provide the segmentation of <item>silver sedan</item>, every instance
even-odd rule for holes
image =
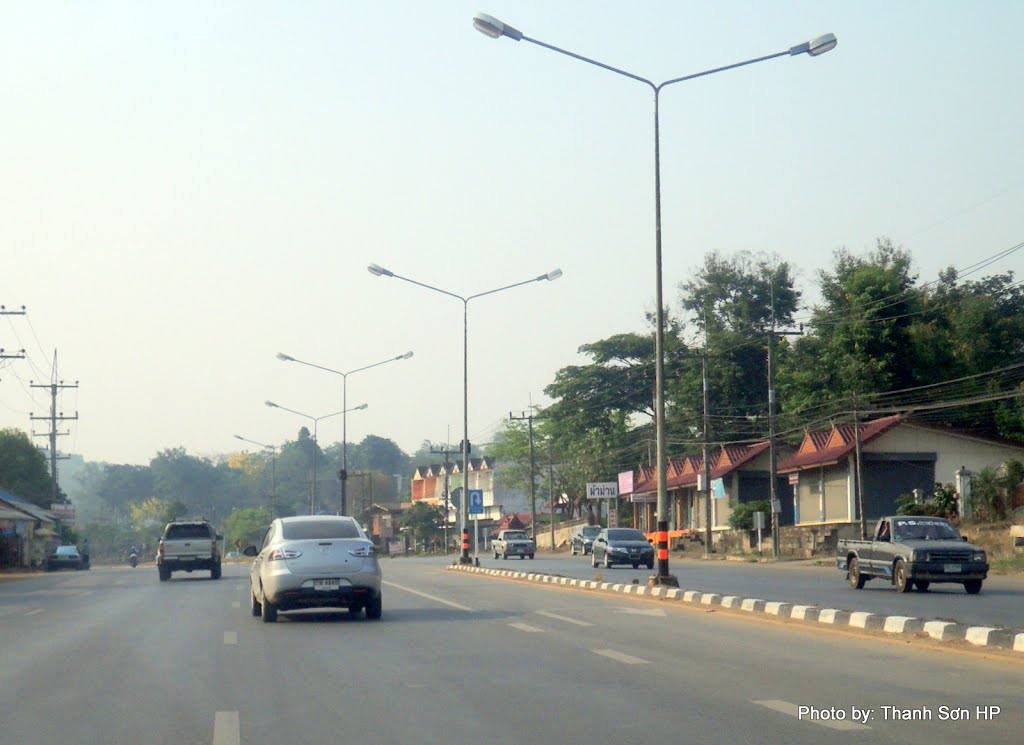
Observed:
[[[260,547],[248,546],[243,553],[254,558],[250,571],[250,602],[252,614],[269,623],[277,620],[278,611],[315,608],[347,608],[353,613],[365,610],[367,619],[378,620],[382,614],[381,573],[374,545],[352,517],[315,515],[278,518],[273,521]]]

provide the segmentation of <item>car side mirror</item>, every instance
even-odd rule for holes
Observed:
[[[962,541],[965,542],[969,542],[969,540],[967,536],[961,536]]]
[[[219,541],[223,541],[224,537],[222,534],[216,534],[216,540]]]
[[[250,557],[254,557],[258,555],[258,550],[255,546],[251,545],[245,548],[242,553],[246,556]]]

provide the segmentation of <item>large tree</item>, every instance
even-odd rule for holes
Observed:
[[[0,430],[0,487],[7,491],[13,496],[46,508],[53,502],[52,482],[44,455],[34,446],[26,433],[20,430],[9,428]],[[64,497],[63,492],[59,492],[59,500]]]

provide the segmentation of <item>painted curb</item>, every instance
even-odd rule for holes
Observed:
[[[937,641],[963,641],[977,647],[984,647],[1024,653],[1024,632],[987,626],[972,626],[951,622],[869,612],[817,607],[753,598],[744,598],[684,589],[657,587],[652,588],[638,584],[619,584],[462,565],[449,565],[447,569],[471,573],[564,586],[593,591],[650,597],[703,606],[716,606],[760,615],[850,629],[881,632],[895,636],[917,637],[926,636]]]

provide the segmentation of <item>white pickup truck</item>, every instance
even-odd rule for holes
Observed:
[[[495,559],[507,560],[510,555],[518,555],[521,560],[527,557],[532,560],[535,554],[535,544],[526,530],[502,530],[492,542],[492,548]]]
[[[219,579],[221,575],[221,557],[218,543],[222,538],[207,520],[200,518],[178,520],[167,524],[158,545],[156,558],[160,582],[169,580],[173,571],[183,571],[205,570],[210,572],[211,579]]]

